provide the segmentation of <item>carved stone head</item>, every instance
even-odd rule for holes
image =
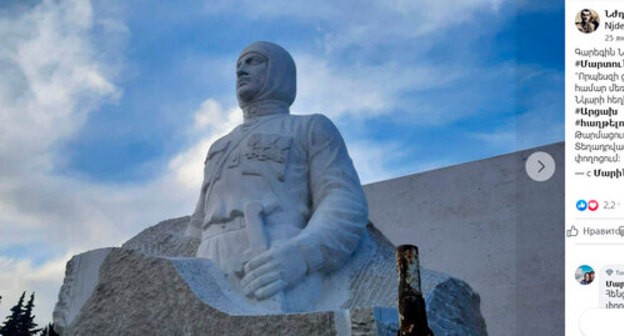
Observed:
[[[262,101],[271,100],[276,100],[291,105],[294,101],[296,94],[296,67],[294,61],[289,53],[285,49],[278,45],[270,42],[260,41],[253,43],[244,49],[239,56],[237,64],[237,82],[236,86],[239,105],[242,108],[250,104]]]

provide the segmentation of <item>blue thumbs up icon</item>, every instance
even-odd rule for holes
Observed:
[[[587,209],[588,205],[586,201],[584,200],[579,200],[576,204],[576,206],[577,210],[581,211],[585,211]]]

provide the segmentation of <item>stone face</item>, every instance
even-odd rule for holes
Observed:
[[[143,334],[166,335],[350,335],[389,335],[396,332],[396,308],[376,309],[372,307],[397,307],[397,276],[394,261],[394,247],[370,224],[367,233],[349,262],[332,279],[342,279],[343,283],[328,283],[335,288],[328,288],[335,300],[326,302],[320,311],[302,314],[267,314],[253,305],[248,305],[238,292],[229,289],[230,284],[223,273],[207,259],[172,256],[176,253],[194,255],[187,244],[189,239],[183,236],[190,217],[167,220],[145,230],[119,248],[105,250],[107,255],[99,270],[97,283],[82,307],[73,306],[80,313],[70,315],[60,308],[63,302],[75,302],[71,295],[77,291],[71,287],[77,285],[76,277],[84,265],[75,260],[89,258],[90,251],[69,261],[67,275],[55,313],[55,324],[63,323],[65,335],[109,335],[113,334],[136,335]],[[464,335],[486,335],[485,325],[479,311],[479,297],[463,282],[426,269],[421,272],[423,292],[425,296],[430,326],[436,335],[457,331]]]

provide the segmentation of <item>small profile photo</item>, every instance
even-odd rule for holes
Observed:
[[[593,11],[595,10],[585,8],[578,12],[576,16],[575,23],[577,28],[580,32],[588,34],[593,32],[597,30],[600,23],[600,19],[597,12]]]
[[[578,267],[575,272],[575,279],[582,285],[586,285],[590,284],[594,281],[595,277],[595,273],[592,267],[591,267],[587,265],[583,265],[579,267]]]

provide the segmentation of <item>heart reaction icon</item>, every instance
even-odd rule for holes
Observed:
[[[596,211],[598,208],[598,202],[595,200],[590,200],[588,203],[588,209],[591,211]]]

